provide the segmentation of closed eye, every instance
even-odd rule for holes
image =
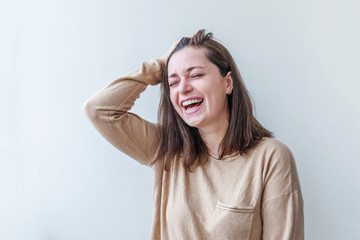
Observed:
[[[178,83],[177,81],[174,81],[170,83],[169,86],[172,87]]]
[[[195,74],[190,76],[192,77],[190,78],[195,78],[203,76],[205,74]]]

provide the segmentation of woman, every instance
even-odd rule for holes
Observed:
[[[161,58],[144,64],[138,69],[114,81],[90,98],[84,106],[85,112],[98,131],[113,145],[139,162],[152,167],[154,174],[154,183],[153,220],[151,234],[152,239],[303,239],[303,201],[295,164],[292,154],[286,146],[273,138],[270,132],[261,126],[254,117],[250,98],[230,53],[219,43],[212,39],[212,34],[202,30],[193,36],[183,38],[177,43]],[[159,111],[159,124],[153,124],[129,112],[134,102],[149,84],[154,85],[161,83],[162,94]]]

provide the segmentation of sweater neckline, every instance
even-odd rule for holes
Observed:
[[[226,155],[221,159],[220,159],[211,153],[209,151],[208,153],[211,158],[212,159],[218,162],[227,162],[232,160],[236,158],[233,157],[237,157],[235,156],[239,155],[239,152],[231,153],[233,154]]]

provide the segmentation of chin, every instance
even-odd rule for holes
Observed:
[[[201,121],[188,121],[184,119],[183,119],[186,124],[191,127],[197,128],[201,126]]]
[[[181,118],[187,125],[191,127],[198,128],[202,126],[204,122],[204,121],[203,117],[198,116],[188,117],[186,115],[180,114],[178,113]]]

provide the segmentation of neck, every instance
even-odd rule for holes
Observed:
[[[229,125],[228,121],[227,119],[226,124],[218,124],[215,126],[204,128],[200,128],[198,129],[201,137],[207,146],[209,152],[213,155],[217,157],[219,156],[220,144],[226,133]]]

